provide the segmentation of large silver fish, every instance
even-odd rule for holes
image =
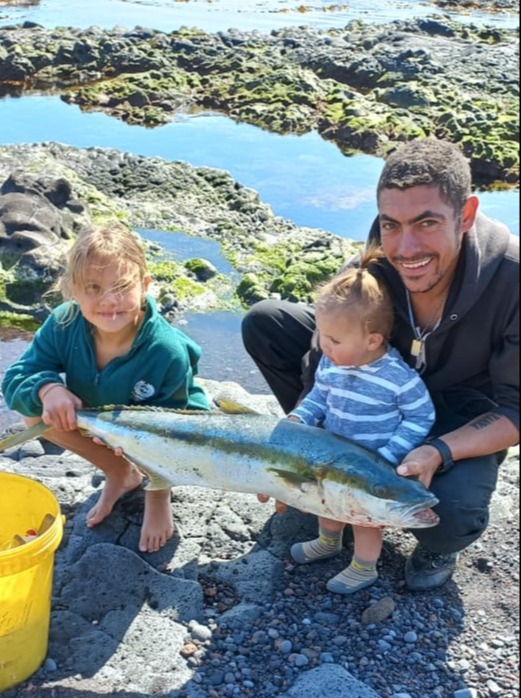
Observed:
[[[266,494],[300,510],[335,520],[370,527],[424,528],[436,525],[439,517],[430,509],[439,502],[419,481],[397,475],[394,466],[378,455],[350,440],[331,434],[327,431],[271,416],[252,414],[231,414],[218,411],[198,412],[112,406],[98,409],[78,409],[77,414],[78,428],[85,434],[98,437],[110,448],[122,448],[124,455],[150,477],[149,489],[162,489],[172,486],[198,486],[228,491]],[[45,431],[48,427],[40,423],[22,433],[0,441],[0,451]]]

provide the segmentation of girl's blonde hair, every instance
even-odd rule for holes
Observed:
[[[390,337],[394,320],[394,315],[392,302],[386,287],[370,272],[369,265],[378,263],[384,255],[381,247],[372,245],[362,253],[358,269],[353,267],[343,271],[320,289],[315,307],[317,312],[338,312],[355,316],[361,322],[364,329],[369,333],[377,333],[382,335],[387,341]]]
[[[88,268],[94,263],[101,268],[108,266],[114,267],[118,270],[120,277],[116,290],[124,290],[138,281],[144,279],[147,274],[147,267],[144,248],[142,241],[133,231],[119,224],[115,224],[105,227],[86,227],[79,232],[76,240],[68,252],[66,266],[56,285],[56,290],[60,292],[65,300],[72,300],[75,296],[75,291],[84,285]]]

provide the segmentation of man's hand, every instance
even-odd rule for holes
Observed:
[[[278,514],[284,515],[287,511],[287,505],[280,501],[275,499],[275,509]],[[262,494],[257,494],[257,499],[258,497],[259,502],[264,503],[268,502],[270,498],[269,496]]]
[[[435,447],[425,444],[411,451],[403,460],[397,469],[397,474],[408,477],[416,476],[421,483],[427,488],[430,486],[433,476],[441,464],[441,455]]]

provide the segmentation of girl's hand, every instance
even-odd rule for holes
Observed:
[[[57,383],[45,384],[39,391],[39,396],[43,406],[42,421],[46,424],[60,431],[72,431],[77,428],[76,419],[76,410],[82,406],[81,400],[64,386]]]
[[[427,488],[429,488],[433,477],[441,464],[441,457],[437,449],[427,444],[419,447],[410,452],[403,460],[397,469],[397,474],[408,477],[415,476]]]

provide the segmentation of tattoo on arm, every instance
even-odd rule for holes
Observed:
[[[491,424],[501,419],[501,415],[491,412],[487,414],[482,416],[481,416],[470,422],[470,426],[479,431],[485,428]]]

